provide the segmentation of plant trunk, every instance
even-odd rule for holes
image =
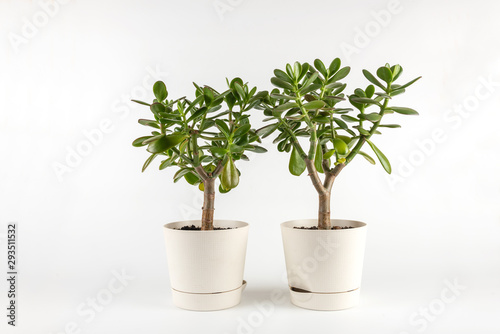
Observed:
[[[203,181],[204,187],[204,201],[202,210],[201,230],[213,230],[214,205],[215,199],[215,178],[208,177]]]
[[[331,196],[330,192],[325,192],[319,195],[319,201],[318,224],[318,228],[322,230],[327,230],[331,229],[330,208],[330,200]]]

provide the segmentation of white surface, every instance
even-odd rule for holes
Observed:
[[[0,145],[0,217],[2,237],[7,221],[19,221],[20,259],[19,327],[12,331],[1,318],[1,332],[31,334],[72,332],[73,321],[81,333],[275,333],[299,333],[329,329],[345,333],[497,333],[500,325],[496,319],[500,311],[500,187],[499,164],[500,41],[496,36],[500,30],[499,1],[423,1],[401,0],[401,10],[348,60],[341,43],[354,45],[359,29],[374,28],[372,12],[387,8],[388,1],[253,1],[219,0],[233,7],[220,18],[212,1],[69,1],[15,53],[8,39],[10,33],[20,34],[24,23],[40,13],[37,1],[7,0],[0,2]],[[194,313],[176,309],[171,302],[162,226],[171,221],[199,218],[200,192],[184,182],[171,183],[175,170],[139,172],[147,153],[130,145],[147,130],[135,121],[149,113],[144,107],[126,104],[131,97],[141,98],[141,84],[153,85],[149,68],[166,82],[171,96],[192,95],[191,81],[222,87],[225,77],[239,76],[263,89],[269,89],[272,70],[294,60],[331,59],[338,56],[353,68],[348,87],[366,86],[361,69],[373,70],[386,62],[402,64],[405,70],[401,80],[424,77],[394,103],[419,109],[421,117],[393,117],[404,129],[387,130],[375,143],[391,159],[395,175],[406,175],[391,187],[380,165],[372,166],[359,157],[338,176],[332,200],[333,218],[361,220],[369,225],[360,307],[335,313],[312,312],[291,306],[288,299],[279,224],[287,220],[316,217],[317,196],[307,177],[292,177],[287,170],[288,157],[270,146],[270,154],[253,156],[251,163],[241,164],[242,177],[238,189],[216,198],[216,218],[241,220],[251,223],[245,278],[249,283],[239,307],[217,313]],[[98,128],[107,131],[86,154],[59,182],[52,166],[87,141],[84,133]],[[109,283],[118,291],[92,314],[87,298],[109,297]],[[113,270],[123,270],[135,279],[116,280]],[[454,293],[444,281],[449,280],[467,287]],[[261,311],[256,302],[268,306],[273,292],[273,312]],[[0,282],[0,304],[5,302],[6,281]],[[496,82],[496,86],[484,86],[484,79]],[[421,316],[431,307],[437,314]],[[279,292],[287,297],[280,303]]]

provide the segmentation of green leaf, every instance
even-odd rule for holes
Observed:
[[[314,101],[312,101],[305,104],[302,106],[307,110],[312,110],[319,109],[325,106],[325,102],[324,101],[316,100]]]
[[[348,125],[343,121],[342,120],[337,118],[333,118],[333,121],[341,128],[345,130],[349,129],[348,128]]]
[[[132,99],[131,101],[136,103],[148,106],[150,106],[150,104],[142,101]]]
[[[207,107],[203,107],[193,112],[191,116],[188,118],[187,122],[189,122],[193,120],[195,120],[200,117],[206,113],[207,113]]]
[[[229,189],[227,190],[222,187],[222,185],[219,185],[219,192],[222,193],[227,193],[232,189]]]
[[[407,83],[403,85],[393,89],[392,92],[399,91],[399,90],[403,90],[407,87],[411,85],[421,78],[421,77],[422,76],[418,77]]]
[[[339,58],[335,58],[331,63],[329,67],[329,73],[332,74],[336,72],[340,67],[341,66],[341,62]]]
[[[191,172],[184,175],[185,180],[189,183],[189,184],[194,185],[198,184],[200,182],[200,178],[195,174]]]
[[[135,147],[139,147],[147,145],[143,143],[146,140],[150,138],[152,138],[152,136],[143,136],[145,137],[141,137],[134,140],[132,144]]]
[[[315,59],[314,62],[314,66],[323,76],[325,79],[327,76],[327,71],[325,66],[321,60],[319,59]]]
[[[277,69],[273,71],[276,77],[290,84],[293,84],[293,81],[284,71]]]
[[[318,143],[316,150],[315,159],[314,161],[315,165],[316,168],[319,173],[324,173],[323,166],[322,167],[323,157],[323,151],[321,145]]]
[[[357,152],[362,156],[369,162],[374,165],[376,164],[375,160],[370,156],[366,153],[362,151]]]
[[[343,86],[343,84],[339,82],[334,82],[330,83],[326,85],[325,84],[325,89],[332,89],[337,88]]]
[[[165,85],[164,82],[160,81],[157,81],[153,86],[153,91],[156,98],[159,102],[161,102],[166,99],[166,98],[168,95],[168,93]]]
[[[289,83],[279,78],[275,77],[272,77],[274,78],[271,78],[271,83],[276,86],[280,88],[291,90],[293,90],[293,86]]]
[[[227,190],[235,188],[239,183],[239,175],[238,171],[235,166],[234,162],[232,158],[231,159],[230,157],[224,166],[222,172],[220,176],[221,184],[223,189]]]
[[[367,80],[368,80],[375,85],[385,90],[385,88],[376,77],[367,70],[362,70],[363,74]]]
[[[210,106],[214,99],[214,95],[212,91],[209,87],[204,87],[203,92],[204,100],[206,105],[209,106]]]
[[[280,123],[275,123],[266,126],[256,131],[257,135],[261,137],[261,138],[265,138],[272,134],[275,130],[279,128]]]
[[[160,128],[156,121],[152,120],[143,119],[139,119],[138,122],[139,124],[152,127],[158,129]]]
[[[392,170],[390,163],[386,156],[369,140],[367,140],[368,143],[376,155],[378,159],[387,173],[390,174],[391,174]]]
[[[395,124],[380,124],[379,127],[394,128],[401,128],[401,125]]]
[[[257,153],[263,153],[267,152],[267,149],[264,148],[256,145],[248,145],[244,147],[245,149],[246,150],[251,151]]]
[[[409,115],[419,115],[419,113],[413,109],[405,107],[396,107],[392,106],[388,108],[388,109],[398,113],[400,114]]]
[[[351,100],[358,103],[367,104],[374,104],[379,106],[383,106],[380,103],[375,100],[365,97],[361,97],[353,96],[352,95]]]
[[[369,85],[365,90],[366,97],[370,98],[374,95],[375,91],[375,87],[373,85]]]
[[[334,138],[333,143],[335,149],[340,155],[344,155],[348,153],[348,147],[347,145],[342,139],[338,138]]]
[[[216,146],[208,148],[213,155],[215,157],[219,159],[223,159],[227,152],[228,152],[227,149],[219,147],[214,147]]]
[[[143,173],[146,169],[155,158],[158,155],[156,154],[152,154],[145,162],[143,165],[142,170]]]
[[[303,173],[306,168],[306,164],[304,160],[300,155],[295,148],[296,147],[293,147],[289,163],[289,170],[292,175],[299,176]]]
[[[391,71],[393,75],[393,81],[396,81],[398,77],[402,74],[403,70],[401,66],[397,64],[391,67]]]
[[[338,81],[344,78],[348,75],[350,71],[350,67],[345,67],[341,69],[329,80],[334,82],[337,81]]]
[[[216,125],[221,132],[222,132],[225,137],[229,139],[230,135],[230,131],[228,125],[222,120],[218,119],[216,120],[215,121]]]
[[[380,67],[377,71],[377,76],[388,84],[392,82],[393,77],[390,69],[384,66],[385,67]]]
[[[233,136],[235,137],[239,137],[245,134],[250,130],[251,126],[250,124],[245,124],[236,129]]]
[[[192,169],[188,168],[183,168],[179,170],[174,174],[174,183],[178,182],[182,177],[192,172]]]
[[[274,110],[274,111],[279,112],[285,111],[292,108],[297,107],[298,107],[298,104],[295,102],[287,102],[277,106]]]
[[[310,92],[314,91],[322,87],[321,86],[320,84],[314,84],[314,83],[307,86],[305,86],[300,89],[300,93],[302,94],[306,94]]]
[[[238,83],[235,83],[234,86],[236,91],[240,97],[240,98],[242,101],[245,97],[246,96],[243,86]]]
[[[187,138],[187,136],[179,134],[174,134],[172,135],[163,135],[157,140],[153,142],[149,143],[149,145],[147,149],[148,152],[153,153],[160,153],[165,151],[175,146],[180,143],[185,139]]]
[[[323,158],[325,159],[329,159],[334,155],[335,151],[333,148],[332,150],[330,150],[324,153]]]
[[[381,118],[381,116],[377,113],[370,113],[368,114],[362,114],[362,117],[366,120],[373,122],[378,122]]]
[[[341,118],[346,121],[348,122],[355,123],[359,122],[359,119],[353,117],[348,115],[341,115]]]
[[[296,98],[291,96],[280,94],[270,94],[271,97],[275,99],[293,100]]]

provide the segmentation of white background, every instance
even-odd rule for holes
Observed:
[[[248,0],[188,1],[70,0],[48,8],[53,15],[47,17],[38,1],[6,0],[0,1],[0,236],[4,255],[6,223],[19,222],[20,264],[18,328],[10,329],[3,314],[0,327],[14,333],[301,333],[315,331],[366,333],[498,333],[500,305],[500,161],[499,157],[500,49],[499,1],[426,1],[402,0],[393,7],[388,1],[280,1]],[[268,302],[272,291],[287,292],[279,223],[290,219],[315,218],[317,202],[315,191],[306,176],[292,177],[287,170],[288,158],[266,141],[269,154],[252,156],[252,161],[238,165],[243,173],[239,188],[216,198],[216,218],[243,220],[251,224],[245,277],[249,283],[240,306],[223,312],[199,313],[179,310],[172,305],[161,225],[171,221],[199,218],[200,192],[184,182],[172,183],[173,170],[157,171],[158,162],[144,174],[139,171],[148,153],[131,146],[132,140],[148,132],[135,121],[149,114],[146,107],[129,104],[129,98],[152,100],[151,86],[158,77],[166,82],[171,97],[192,96],[192,81],[223,88],[225,77],[239,76],[262,89],[272,89],[269,79],[273,70],[296,60],[312,62],[317,57],[329,62],[336,56],[352,68],[348,90],[368,85],[360,71],[365,68],[373,71],[387,62],[404,66],[403,82],[420,75],[424,77],[394,103],[419,110],[420,117],[390,116],[404,128],[387,131],[375,142],[393,162],[394,178],[388,179],[380,165],[372,166],[359,157],[342,172],[333,188],[333,217],[361,220],[369,224],[361,303],[358,308],[337,312],[315,312],[293,307],[287,297],[264,315],[255,304]],[[92,320],[77,313],[77,308],[106,289],[116,270],[134,277]],[[454,300],[426,321],[418,312],[437,304],[447,280],[464,286]],[[66,164],[71,151],[86,148],[86,155],[58,176],[53,166]],[[85,132],[94,132],[105,122],[108,131],[89,147]],[[0,308],[5,311],[7,286],[1,279]],[[394,11],[377,22],[375,13]],[[258,125],[263,117],[256,111],[253,119]]]

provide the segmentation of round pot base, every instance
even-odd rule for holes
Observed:
[[[360,288],[353,290],[344,292],[332,293],[316,293],[298,289],[290,288],[291,302],[295,305],[307,309],[325,311],[333,311],[346,309],[357,306],[359,302]]]
[[[212,311],[221,310],[233,307],[239,304],[241,300],[241,295],[246,286],[247,282],[244,280],[239,288],[229,291],[214,293],[192,293],[184,292],[173,289],[172,290],[173,301],[176,306],[183,309],[195,311]]]

